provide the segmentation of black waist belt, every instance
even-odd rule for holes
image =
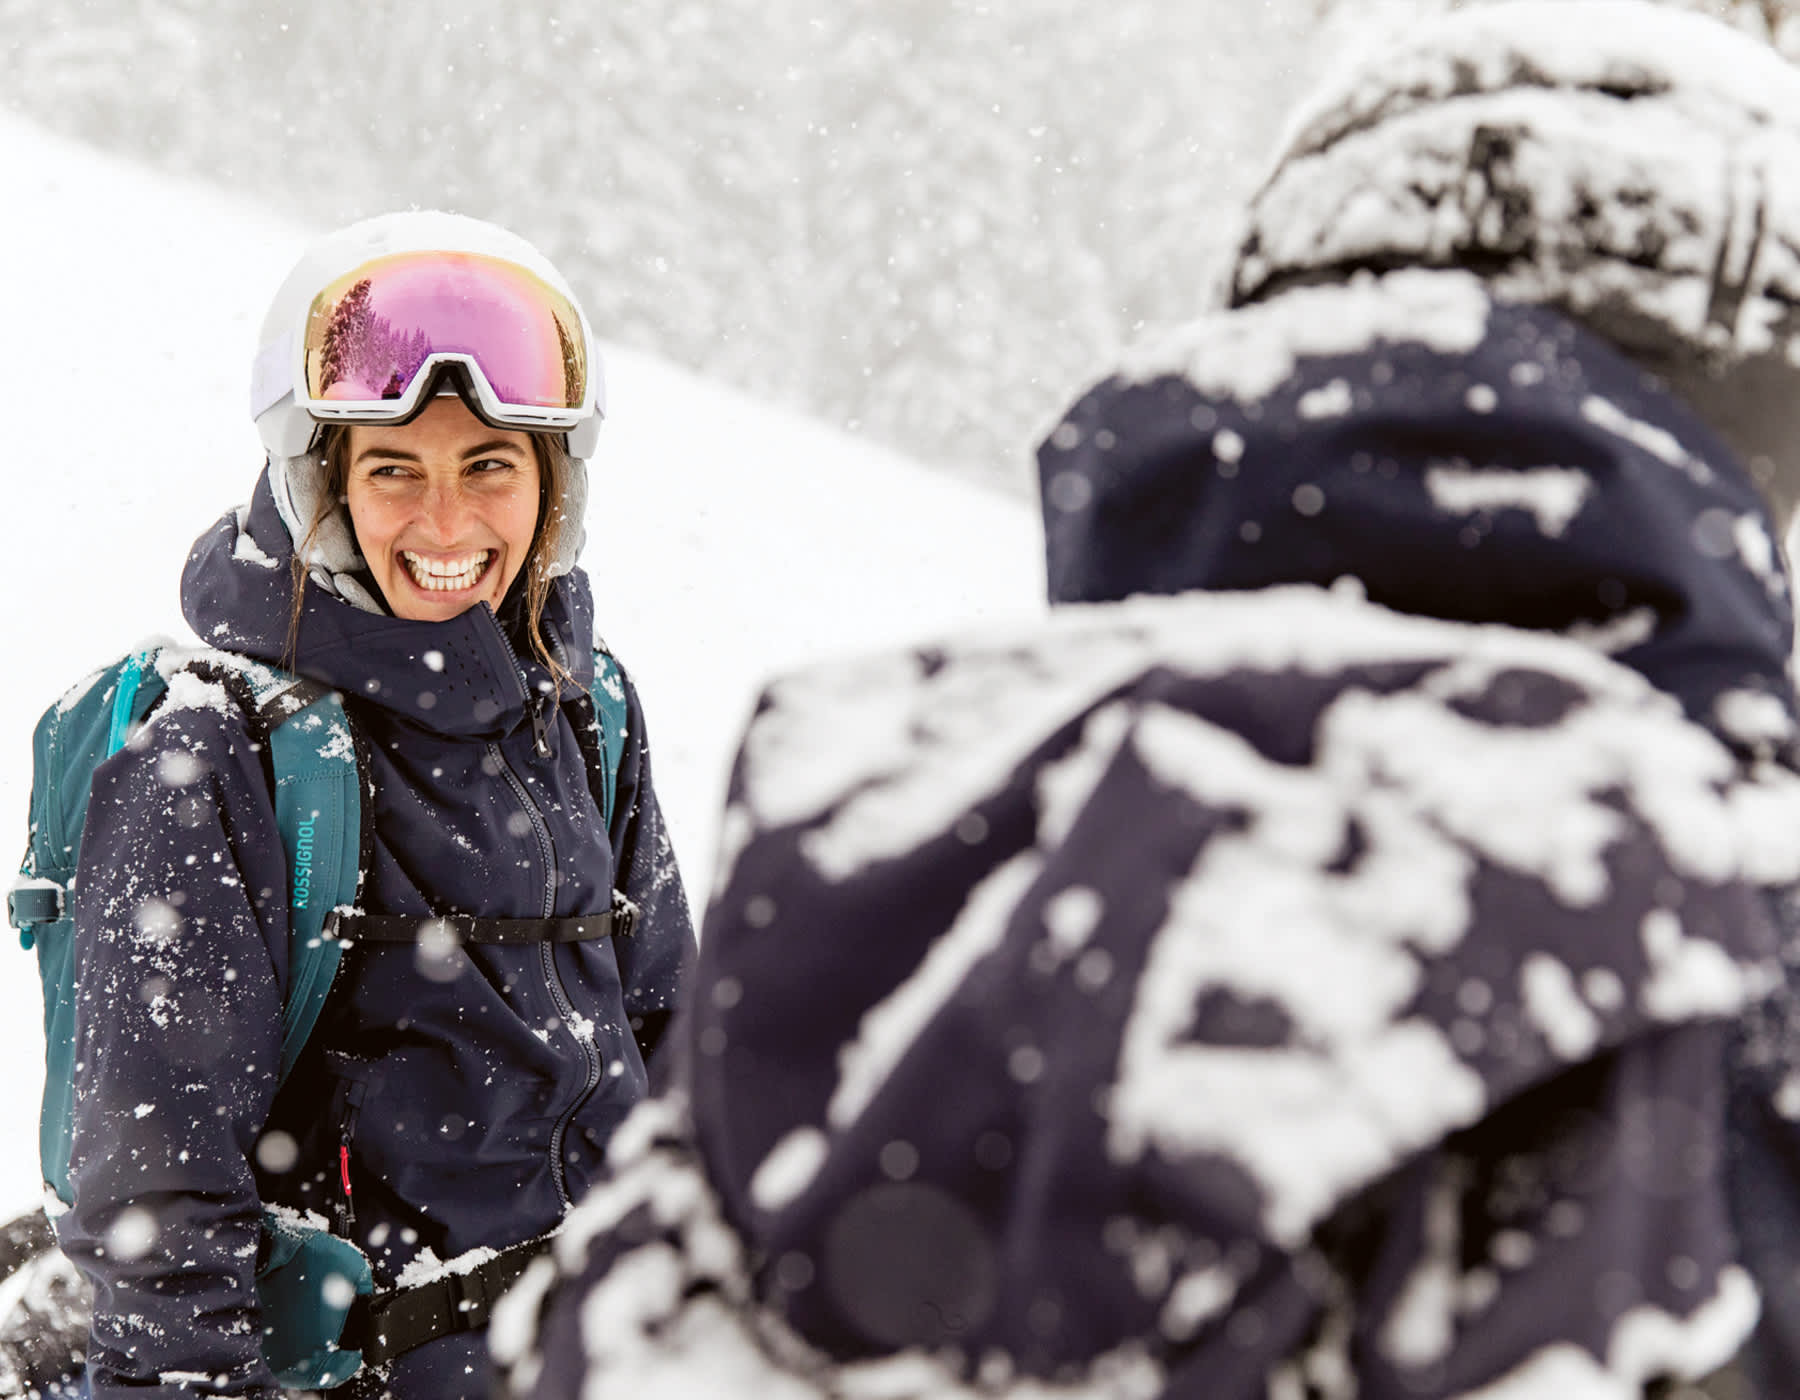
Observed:
[[[466,1272],[448,1273],[430,1281],[357,1298],[348,1315],[340,1345],[361,1351],[365,1365],[379,1365],[436,1339],[456,1332],[481,1330],[487,1326],[493,1305],[524,1273],[531,1263],[550,1249],[551,1237],[541,1236],[510,1247]]]
[[[415,943],[421,939],[448,934],[459,943],[519,945],[589,941],[609,937],[627,937],[633,932],[639,912],[635,903],[616,891],[612,908],[606,912],[580,916],[531,919],[496,918],[459,914],[441,916],[381,915],[336,910],[325,920],[325,936],[352,942]]]

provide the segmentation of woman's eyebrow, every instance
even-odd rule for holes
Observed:
[[[371,457],[377,457],[418,463],[421,459],[415,454],[391,447],[371,446],[357,454],[354,462],[358,464]]]
[[[417,463],[423,460],[416,454],[391,447],[371,446],[356,455],[355,463],[359,464],[370,457]],[[468,447],[462,454],[464,461],[491,454],[497,451],[522,451],[518,444],[502,439],[497,439]]]
[[[518,444],[509,440],[497,439],[467,448],[463,454],[464,460],[470,459],[504,450],[522,451],[524,449]]]

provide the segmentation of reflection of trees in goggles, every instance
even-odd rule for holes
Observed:
[[[588,397],[586,354],[578,314],[563,295],[518,265],[472,253],[399,254],[363,265],[324,290],[314,301],[307,320],[304,353],[306,395],[314,401],[339,405],[388,401],[404,398],[416,377],[437,356],[467,357],[501,405],[524,408],[581,410]]]

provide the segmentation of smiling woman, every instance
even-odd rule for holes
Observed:
[[[332,478],[340,479],[355,532],[378,588],[395,615],[416,620],[442,620],[482,601],[497,609],[531,554],[543,503],[538,441],[522,432],[496,432],[470,412],[457,395],[437,397],[412,424],[349,428],[327,449]]]
[[[377,588],[394,615],[427,621],[450,617],[483,600],[497,609],[533,555],[555,556],[563,517],[545,510],[550,500],[559,498],[567,460],[558,435],[497,430],[479,420],[453,391],[435,397],[416,419],[400,426],[332,426],[324,430],[321,445],[328,485],[307,534],[310,540],[327,514],[342,500]]]
[[[279,1386],[398,1400],[484,1396],[486,1304],[522,1272],[599,1170],[611,1131],[647,1090],[649,1063],[693,952],[692,925],[652,780],[644,717],[629,676],[596,643],[591,595],[580,568],[587,472],[603,407],[599,359],[582,312],[554,268],[521,239],[470,219],[420,213],[381,217],[330,236],[310,250],[275,297],[255,370],[253,405],[268,457],[249,506],[229,511],[194,547],[182,586],[186,618],[218,650],[167,664],[167,696],[133,740],[96,772],[77,880],[72,1205],[57,1227],[64,1248],[96,1286],[86,1380],[96,1398],[147,1392],[271,1396]],[[290,720],[319,731],[318,757],[354,755],[360,806],[347,877],[333,884],[319,812],[301,811],[274,737]],[[297,1043],[283,1029],[325,943],[336,959],[312,1034]],[[296,1238],[337,1262],[284,1273]],[[332,908],[322,939],[299,931],[307,904]]]

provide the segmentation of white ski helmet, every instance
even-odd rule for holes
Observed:
[[[265,317],[252,375],[251,412],[268,455],[268,478],[278,513],[316,584],[360,607],[383,611],[356,577],[364,563],[343,507],[322,509],[328,473],[317,442],[324,422],[404,422],[420,410],[426,393],[460,393],[478,415],[500,427],[564,433],[570,462],[558,507],[575,528],[564,530],[558,557],[547,562],[551,576],[571,571],[585,539],[586,461],[595,448],[606,402],[602,361],[585,314],[556,267],[526,240],[483,220],[437,211],[408,211],[377,216],[325,235],[310,246],[280,286]],[[339,308],[372,313],[351,350],[331,343],[330,322],[341,329],[350,316],[329,314]],[[496,380],[518,365],[529,375],[554,379],[554,391],[537,398]],[[405,285],[407,263],[435,263],[431,277]],[[366,364],[370,344],[389,355],[372,379]],[[499,357],[483,357],[483,326],[492,330]],[[472,306],[475,320],[450,325]],[[382,304],[384,278],[394,297]],[[390,363],[396,376],[381,382]]]
[[[570,456],[584,461],[593,452],[604,411],[604,368],[589,325],[571,288],[551,262],[522,237],[478,219],[437,211],[408,211],[376,216],[326,235],[309,247],[278,289],[265,317],[252,373],[251,413],[271,458],[291,458],[308,451],[324,421],[404,421],[418,411],[420,392],[441,363],[455,363],[464,371],[462,391],[476,412],[501,427],[564,430]],[[541,300],[555,301],[557,334],[575,331],[563,344],[583,377],[575,405],[504,405],[499,389],[481,369],[468,336],[482,334],[479,328],[459,327],[463,338],[447,350],[430,348],[420,363],[408,365],[410,394],[369,386],[361,397],[373,402],[345,405],[335,400],[358,397],[338,387],[311,400],[307,378],[317,376],[322,351],[307,338],[321,324],[321,303],[333,289],[348,289],[365,270],[379,279],[409,254],[469,255],[458,262],[465,275],[452,285],[436,278],[430,297],[411,297],[408,307],[464,305],[470,290],[467,267],[496,264],[517,274],[514,285],[535,287]],[[521,298],[514,295],[505,310],[514,313]],[[512,323],[502,330],[508,336],[519,328]]]

